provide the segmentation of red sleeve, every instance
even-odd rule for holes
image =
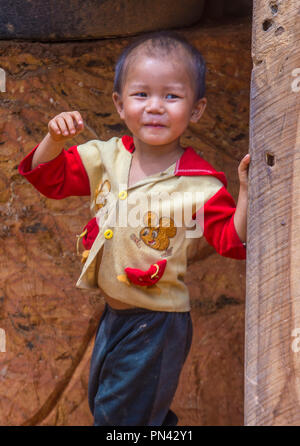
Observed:
[[[47,162],[41,163],[33,169],[31,169],[33,155],[38,146],[38,144],[21,162],[18,168],[19,173],[27,179],[37,190],[48,198],[57,199],[62,199],[71,196],[86,196],[90,195],[90,190],[89,179],[83,164],[77,150],[77,146],[71,146],[68,150],[64,150],[55,158]]]
[[[235,201],[224,186],[206,202],[202,209],[202,213],[204,209],[204,227],[203,234],[206,239],[216,250],[221,256],[237,259],[246,259],[246,248],[241,241],[236,231],[234,224],[234,216],[236,208]]]

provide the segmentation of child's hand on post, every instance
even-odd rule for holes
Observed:
[[[234,223],[236,231],[239,236],[240,240],[244,243],[246,242],[247,232],[247,218],[248,196],[248,169],[250,161],[250,154],[246,154],[241,161],[238,167],[238,173],[240,184],[238,200],[234,217]]]
[[[238,172],[240,184],[241,189],[242,188],[247,189],[248,185],[248,169],[250,161],[250,154],[246,154],[241,161],[238,167]]]
[[[82,117],[78,111],[74,111],[70,112],[63,112],[56,116],[50,120],[48,125],[48,129],[51,139],[57,142],[62,142],[66,141],[71,138],[76,136],[84,130],[84,126]]]

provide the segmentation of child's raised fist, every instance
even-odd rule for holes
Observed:
[[[65,141],[71,138],[76,136],[83,131],[84,127],[83,120],[79,112],[77,111],[72,111],[70,112],[63,112],[51,119],[48,124],[48,130],[51,137],[54,141]]]

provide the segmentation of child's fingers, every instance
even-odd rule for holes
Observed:
[[[79,112],[76,111],[72,112],[63,112],[58,115],[49,122],[48,126],[50,133],[57,140],[66,138],[67,139],[74,136],[82,131],[84,127],[82,118]]]
[[[241,161],[239,165],[239,170],[247,170],[250,162],[250,155],[248,154],[246,154]]]
[[[74,135],[76,132],[73,120],[71,113],[65,113],[63,117],[65,121],[66,125],[66,130],[64,133],[65,137],[66,136],[69,134]]]
[[[56,122],[60,129],[63,136],[69,136],[71,133],[72,128],[73,130],[73,121],[69,114],[65,112],[64,112],[57,116],[56,121]]]
[[[52,119],[49,123],[48,128],[49,126],[49,130],[52,134],[53,133],[57,135],[60,135],[61,133],[60,129],[57,124],[55,120],[56,119]]]
[[[83,122],[81,116],[79,112],[63,112],[59,117],[58,119],[58,123],[62,131],[63,136],[74,135],[78,132],[83,130]]]
[[[247,154],[242,158],[241,162],[248,164],[250,160],[250,156],[251,155]]]
[[[55,122],[57,126],[58,127],[61,134],[65,136],[68,132],[67,133],[67,128],[66,123],[62,114],[60,114],[55,118]]]
[[[76,128],[82,128],[83,126],[83,120],[80,113],[77,111],[72,111],[74,112],[70,112],[70,113],[73,118],[74,124]]]

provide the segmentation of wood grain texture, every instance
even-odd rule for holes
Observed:
[[[250,126],[250,151],[251,157],[248,220],[247,275],[246,300],[245,393],[245,425],[300,425],[299,379],[300,375],[300,354],[292,348],[294,328],[300,328],[300,254],[300,160],[299,127],[300,95],[293,87],[293,70],[300,66],[300,6],[298,0],[280,1],[255,0],[253,18],[252,51],[253,65],[251,85]]]

